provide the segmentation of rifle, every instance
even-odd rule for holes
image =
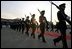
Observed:
[[[30,12],[30,14],[32,18],[32,14]]]
[[[26,18],[26,15],[25,16]]]
[[[51,1],[51,3],[49,0],[50,3],[54,5],[60,10],[60,8],[55,4]]]
[[[38,8],[39,13],[41,13],[41,12]]]

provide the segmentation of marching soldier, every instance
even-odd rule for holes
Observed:
[[[25,21],[26,27],[26,32],[25,32],[29,37],[29,33],[28,32],[30,28],[30,22],[29,17],[28,15]]]
[[[38,34],[38,38],[39,40],[41,36],[42,37],[42,41],[46,43],[44,36],[45,30],[45,21],[46,23],[45,19],[45,15],[44,17],[45,11],[41,11],[40,14],[42,15],[39,16],[40,28],[41,32],[39,36]]]
[[[22,27],[21,22],[21,18],[19,21],[19,33],[21,30],[21,25]]]
[[[63,48],[68,48],[66,38],[66,28],[67,30],[66,22],[64,21],[66,21],[70,24],[72,23],[68,20],[68,16],[67,16],[64,11],[65,9],[65,3],[64,3],[60,5],[59,6],[59,7],[55,4],[52,2],[52,4],[56,6],[59,10],[57,13],[58,18],[59,22],[59,29],[61,32],[61,36],[57,37],[59,38],[54,39],[54,43],[56,46],[56,42],[60,42],[58,41],[62,40],[63,46]]]
[[[22,35],[24,32],[25,26],[25,22],[23,17],[21,22],[22,26]]]
[[[32,30],[31,37],[32,35],[34,39],[35,37],[35,36],[36,24],[35,14],[33,14],[31,20],[31,26]]]

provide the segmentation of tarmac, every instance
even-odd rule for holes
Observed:
[[[57,38],[60,34],[61,33],[50,32],[46,31],[44,37],[45,35],[46,43],[43,43],[41,39],[39,40],[38,38],[39,32],[36,31],[35,34],[35,39],[31,37],[31,31],[29,31],[29,36],[28,36],[24,33],[23,35],[22,32],[19,32],[15,30],[13,30],[8,27],[3,27],[1,30],[1,48],[62,48],[63,44],[62,46],[62,41],[60,41],[60,42],[56,44],[56,47],[54,44],[53,39]],[[69,32],[72,30],[68,29],[66,30],[67,38],[67,42],[68,48],[71,48],[71,34]],[[37,33],[36,34],[36,32],[37,32]]]

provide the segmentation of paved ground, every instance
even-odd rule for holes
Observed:
[[[22,36],[21,32],[15,31],[9,28],[3,27],[1,30],[1,48],[62,48],[62,42],[61,40],[58,44],[57,42],[57,46],[54,46],[53,41],[54,38],[58,38],[52,35],[54,34],[51,34],[55,32],[51,32],[50,34],[50,32],[45,34],[45,38],[47,42],[48,43],[44,43],[40,40],[38,40],[38,37],[37,37],[39,33],[35,33],[36,38],[34,40],[29,34],[29,38],[28,36],[24,34]],[[67,36],[68,34],[67,38],[68,36],[67,41],[68,47],[71,48],[71,35],[69,33],[70,30],[68,28],[67,32]],[[28,33],[31,34],[31,33],[32,32]],[[47,36],[47,34],[48,34],[48,35]],[[58,33],[58,35],[59,35],[59,34]]]

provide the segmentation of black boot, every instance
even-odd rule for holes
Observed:
[[[46,42],[44,36],[42,36],[42,40],[45,44]]]
[[[56,46],[56,42],[57,41],[53,40],[54,42],[55,47]]]
[[[38,35],[38,39],[40,39],[41,35]]]
[[[31,35],[32,36],[33,36],[32,32]]]
[[[35,35],[33,33],[33,37],[35,40]]]

